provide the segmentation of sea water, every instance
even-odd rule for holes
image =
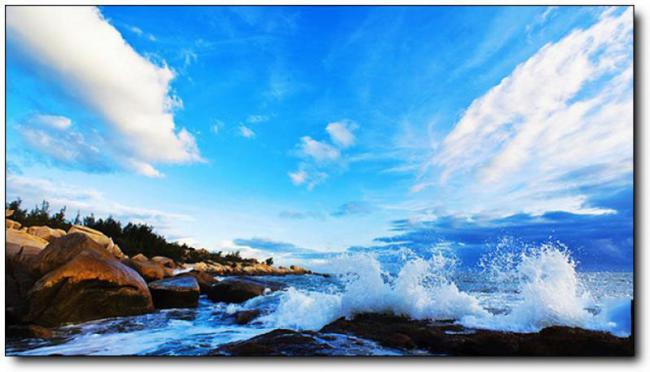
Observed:
[[[247,339],[274,329],[316,330],[341,317],[352,317],[358,313],[370,312],[399,314],[415,319],[452,320],[466,327],[519,332],[536,332],[548,326],[561,325],[609,332],[621,337],[631,333],[631,303],[633,287],[633,273],[609,272],[579,272],[567,248],[560,245],[546,244],[515,251],[498,249],[484,256],[478,267],[466,268],[460,266],[454,256],[444,252],[435,252],[425,258],[406,251],[388,262],[370,254],[341,255],[322,267],[330,276],[310,275],[260,278],[286,283],[287,289],[252,299],[242,304],[213,303],[202,296],[198,308],[161,310],[145,315],[101,320],[57,328],[52,340],[7,340],[7,355],[204,355],[221,344]],[[370,341],[341,335],[324,340],[344,355],[395,355],[400,351],[383,348]],[[239,310],[259,309],[262,315],[248,325],[236,325],[232,315]]]

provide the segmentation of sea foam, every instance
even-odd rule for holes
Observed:
[[[518,252],[495,252],[483,260],[482,270],[476,273],[482,280],[491,281],[494,288],[514,288],[513,301],[504,305],[505,310],[496,313],[480,301],[482,293],[461,290],[455,281],[455,259],[447,254],[438,253],[427,259],[409,255],[396,274],[384,272],[378,259],[370,254],[343,255],[333,260],[329,271],[339,277],[344,284],[342,290],[330,293],[304,291],[293,288],[281,293],[277,309],[262,319],[268,326],[315,330],[340,317],[352,318],[355,314],[368,312],[404,315],[413,319],[454,320],[467,327],[518,332],[536,332],[548,326],[568,326],[607,331],[620,336],[630,335],[630,299],[609,300],[597,305],[589,292],[582,287],[576,271],[576,264],[571,258],[568,248],[557,244],[544,244],[537,247],[529,247]],[[497,293],[490,293],[487,298]]]

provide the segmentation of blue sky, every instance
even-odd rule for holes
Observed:
[[[346,249],[389,250],[405,246],[422,249],[449,245],[468,258],[509,236],[522,243],[556,239],[569,245],[586,267],[595,267],[605,258],[616,269],[632,268],[632,8],[595,7],[332,7],[9,7],[7,13],[7,198],[21,197],[30,206],[44,199],[70,210],[150,223],[169,238],[214,250],[237,250],[256,257],[276,256],[276,261],[313,263]]]

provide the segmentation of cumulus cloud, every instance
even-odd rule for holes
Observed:
[[[353,122],[348,120],[330,123],[329,123],[326,128],[327,133],[330,135],[332,142],[336,144],[342,148],[346,148],[352,146],[355,142],[356,138],[353,132],[357,129],[357,124]]]
[[[589,28],[576,30],[557,42],[546,45],[485,94],[473,101],[434,154],[430,163],[439,173],[439,182],[420,181],[413,191],[420,191],[431,184],[456,189],[455,198],[472,201],[472,210],[478,205],[508,213],[524,211],[539,215],[546,211],[557,210],[580,214],[603,214],[611,211],[590,206],[587,188],[631,182],[633,146],[632,51],[632,10],[618,11],[613,9],[604,13],[599,21]]]
[[[53,81],[103,119],[111,132],[110,143],[121,162],[142,164],[133,170],[143,170],[145,175],[154,175],[159,172],[152,172],[156,163],[179,164],[202,161],[195,139],[185,128],[178,129],[174,120],[173,110],[183,105],[181,99],[173,94],[170,85],[175,73],[165,64],[160,66],[145,58],[131,47],[95,7],[48,7],[8,6],[6,18],[8,37],[32,59]]]
[[[239,133],[242,137],[247,138],[252,138],[256,136],[255,132],[251,129],[243,125],[242,124],[239,128]]]

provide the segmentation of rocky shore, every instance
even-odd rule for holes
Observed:
[[[632,337],[620,338],[607,333],[568,327],[552,327],[546,328],[537,333],[514,333],[498,331],[467,329],[450,321],[440,322],[414,320],[399,316],[383,314],[360,314],[349,320],[342,318],[327,325],[317,332],[280,329],[243,341],[225,344],[212,351],[209,355],[250,356],[331,356],[341,355],[334,342],[341,334],[375,342],[379,345],[413,355],[459,356],[634,356],[634,345]]]
[[[47,338],[50,333],[47,328],[105,318],[143,314],[159,309],[196,307],[201,294],[214,301],[238,303],[283,288],[279,284],[237,276],[278,275],[298,275],[312,273],[300,267],[277,267],[253,261],[233,262],[230,266],[214,262],[180,263],[166,257],[156,256],[149,258],[141,254],[129,258],[111,238],[98,231],[85,226],[73,225],[68,231],[42,226],[23,227],[20,223],[11,219],[12,211],[6,209],[6,249],[5,253],[6,271],[6,316],[9,336]],[[215,275],[232,277],[219,281]]]
[[[311,274],[308,270],[297,267],[276,267],[254,261],[223,263],[204,261],[188,264],[162,256],[147,257],[139,253],[129,258],[109,236],[85,226],[73,225],[66,231],[45,226],[24,227],[9,218],[12,213],[8,210],[6,214],[6,301],[7,337],[19,339],[47,339],[52,337],[52,330],[62,325],[100,319],[152,313],[158,309],[180,309],[195,308],[206,301],[235,304],[243,303],[250,299],[286,289],[286,285],[260,276]],[[207,354],[223,356],[325,356],[358,355],[355,344],[364,346],[357,350],[368,350],[368,344],[394,351],[396,355],[509,356],[634,356],[634,341],[632,337],[622,338],[607,333],[567,327],[550,327],[535,333],[515,333],[464,328],[453,321],[436,321],[416,320],[388,314],[358,314],[351,319],[340,318],[316,331],[301,331],[278,329],[246,340],[222,344]],[[230,324],[242,325],[255,321],[264,311],[244,307],[228,315]]]

